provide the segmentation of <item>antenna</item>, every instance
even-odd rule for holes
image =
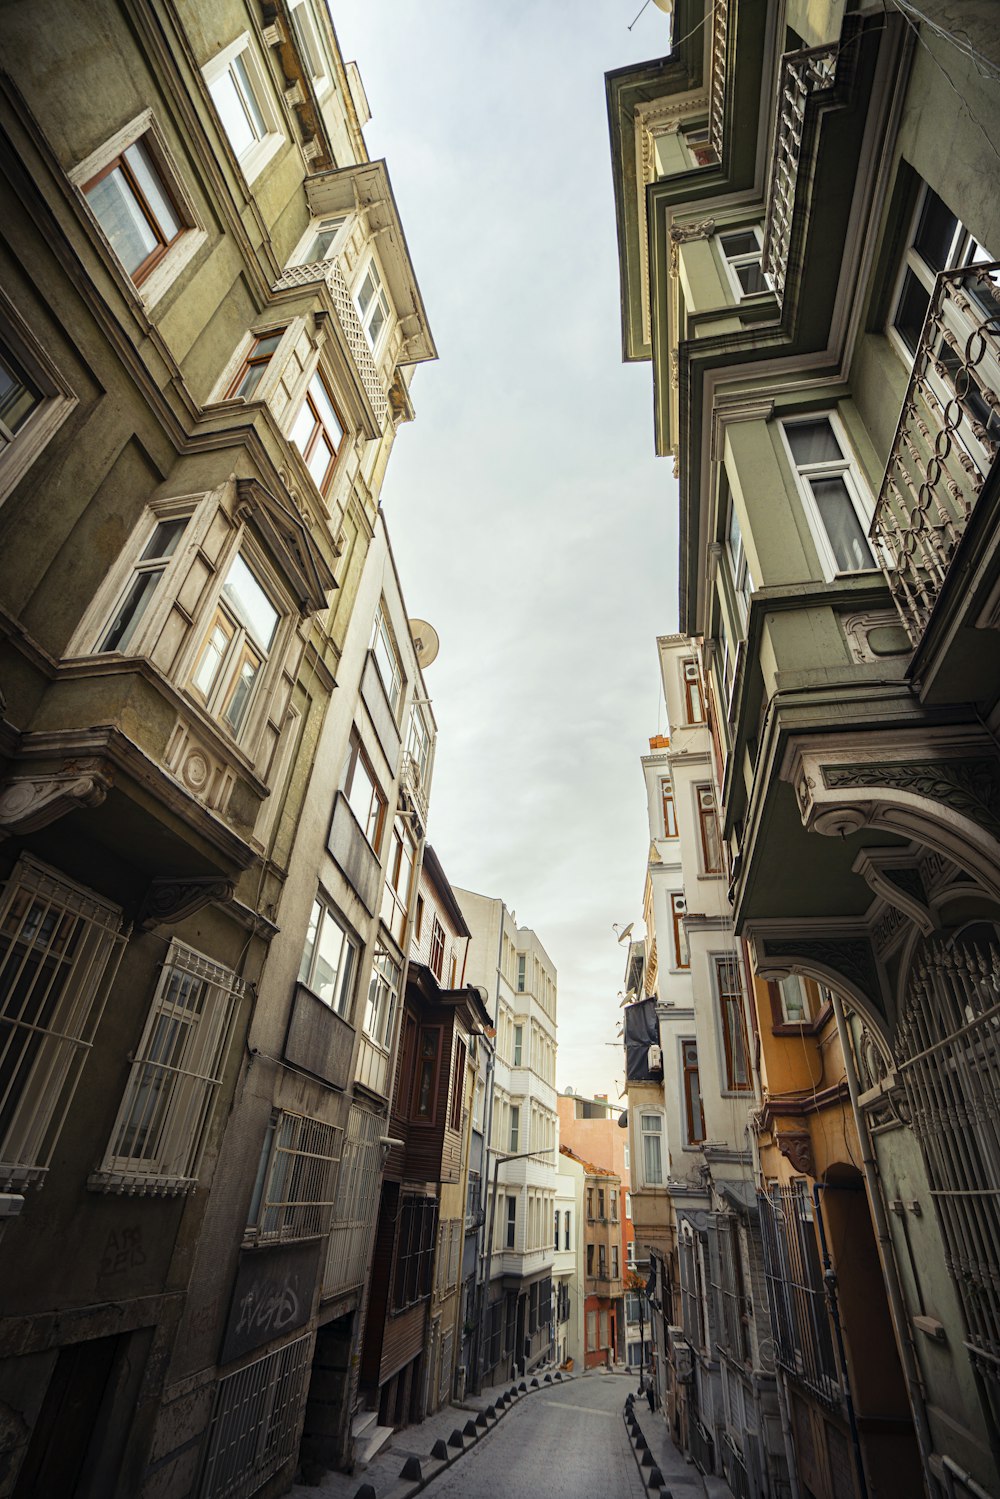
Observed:
[[[437,631],[425,620],[414,618],[409,620],[409,627],[416,653],[418,665],[422,670],[432,664],[438,655],[440,643]]]

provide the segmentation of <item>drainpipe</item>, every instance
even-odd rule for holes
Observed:
[[[931,1494],[940,1495],[940,1488],[933,1478],[930,1463],[933,1447],[920,1374],[910,1336],[910,1326],[907,1315],[875,1157],[867,1124],[859,1103],[859,1085],[852,1044],[841,999],[837,993],[832,991],[832,1001],[844,1063],[849,1095],[861,1144],[862,1162],[876,1233],[877,1246],[903,1373],[908,1392],[922,1468]]]

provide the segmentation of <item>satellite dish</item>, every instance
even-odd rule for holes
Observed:
[[[414,618],[409,621],[409,628],[416,652],[418,664],[422,670],[429,666],[437,657],[440,643],[438,634],[432,625],[423,620]]]

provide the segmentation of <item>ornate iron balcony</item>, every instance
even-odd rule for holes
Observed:
[[[763,241],[762,269],[772,277],[778,298],[783,298],[795,201],[797,189],[802,138],[807,102],[811,94],[830,88],[835,83],[837,51],[835,44],[784,54],[780,66],[777,105]]]
[[[947,576],[949,567],[1000,448],[1000,261],[949,270],[939,275],[922,331],[870,531],[873,546],[912,644],[918,645]]]
[[[380,425],[384,427],[388,416],[388,399],[366,335],[339,263],[334,259],[288,267],[275,283],[274,291],[304,286],[321,281],[326,284],[331,294],[340,323],[366,393]]]
[[[713,17],[713,33],[710,90],[709,138],[720,162],[722,158],[724,134],[724,115],[729,13],[729,0],[716,0]]]

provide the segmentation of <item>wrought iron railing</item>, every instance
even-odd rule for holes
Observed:
[[[420,814],[426,820],[428,809],[428,797],[425,779],[418,761],[407,749],[402,754],[401,777],[403,785],[413,799]]]
[[[939,276],[928,309],[876,507],[870,536],[912,645],[922,638],[957,548],[1000,447],[1000,261],[949,270]]]
[[[775,290],[780,300],[784,291],[795,202],[798,188],[801,147],[807,103],[811,94],[831,88],[835,82],[837,50],[832,44],[785,54],[780,63],[778,94],[762,252],[762,269],[772,277]]]
[[[341,267],[335,259],[288,267],[275,283],[274,291],[308,285],[322,281],[327,285],[336,309],[337,315],[366,393],[380,425],[385,426],[389,410],[387,394],[374,359],[370,346]]]
[[[698,1417],[694,1417],[689,1423],[689,1444],[691,1457],[701,1473],[710,1475],[715,1472],[714,1442],[711,1434]]]
[[[728,40],[729,0],[716,0],[713,15],[713,35],[710,88],[709,138],[720,162],[722,158],[724,134],[724,114]]]
[[[842,1402],[842,1390],[834,1349],[814,1221],[815,1205],[801,1178],[783,1186],[774,1183],[768,1195],[759,1194],[765,1273],[777,1360],[787,1373],[827,1405],[836,1409]]]

